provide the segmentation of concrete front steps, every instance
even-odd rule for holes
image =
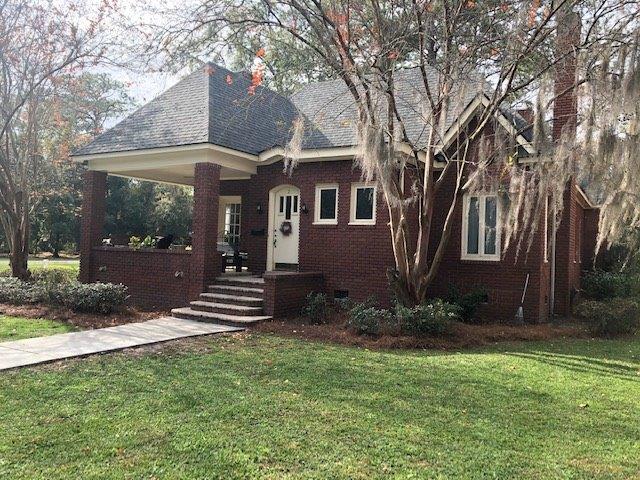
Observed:
[[[189,307],[173,309],[171,313],[174,317],[179,318],[240,327],[247,327],[263,321],[269,320],[273,317],[263,315],[263,305],[264,283],[263,278],[245,274],[226,274],[216,279],[215,284],[208,287],[208,291],[201,294],[199,300],[191,302]]]

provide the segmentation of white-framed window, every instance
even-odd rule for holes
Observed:
[[[376,222],[376,188],[374,184],[360,183],[353,183],[351,189],[350,221],[350,225],[374,225]]]
[[[316,186],[315,198],[314,219],[314,224],[337,224],[338,212],[338,195],[339,189],[337,184],[320,184]]]
[[[500,210],[500,203],[497,195],[488,195],[466,194],[463,201],[462,246],[461,259],[473,260],[500,261],[500,230],[499,226]]]
[[[225,233],[225,241],[232,245],[239,243],[240,237],[241,203],[229,203],[225,205],[225,225],[224,229]]]

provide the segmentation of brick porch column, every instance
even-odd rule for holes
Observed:
[[[106,186],[107,176],[106,172],[94,171],[86,171],[83,175],[83,193],[81,225],[80,256],[80,265],[79,280],[84,283],[91,282],[93,273],[93,258],[92,251],[93,247],[101,245],[104,225],[106,200]]]
[[[218,221],[218,211],[220,187],[220,166],[209,163],[199,163],[195,165],[194,178],[194,199],[191,279],[189,297],[196,299],[215,278],[221,270],[220,256],[217,251]]]

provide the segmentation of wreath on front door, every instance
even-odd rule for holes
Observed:
[[[286,236],[290,235],[292,232],[292,225],[290,221],[283,221],[280,227],[280,230],[283,235]]]

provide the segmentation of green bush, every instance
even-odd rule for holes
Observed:
[[[388,328],[392,320],[392,315],[388,310],[380,309],[373,306],[369,302],[354,305],[349,312],[349,317],[346,326],[358,334],[365,335],[377,335]]]
[[[330,307],[327,298],[326,294],[311,292],[306,296],[306,303],[302,310],[302,315],[308,318],[311,323],[318,324],[326,323],[330,311]]]
[[[588,300],[580,303],[577,307],[575,312],[577,316],[585,321],[591,332],[597,335],[602,335],[609,336],[634,333],[640,328],[640,305],[637,301],[626,298],[616,298],[602,301]]]
[[[16,278],[8,277],[0,277],[0,302],[16,305],[38,303],[55,306],[64,306],[78,312],[108,314],[125,304],[127,296],[127,288],[123,285],[119,285],[104,283],[82,284],[76,281],[65,281],[55,282],[53,276],[45,276],[39,281],[25,282]]]
[[[108,314],[112,312],[123,305],[127,298],[127,287],[121,284],[100,283],[84,284],[78,282],[62,285],[57,302],[77,312]]]
[[[353,306],[349,312],[349,318],[346,325],[358,334],[377,335],[384,333],[395,335],[403,334],[410,335],[441,335],[449,332],[452,322],[460,319],[460,307],[437,299],[429,303],[411,308],[396,304],[393,310],[379,309],[367,302]]]
[[[449,290],[449,294],[446,302],[460,306],[460,319],[466,323],[480,323],[476,316],[477,308],[480,304],[487,302],[488,293],[483,287],[475,288],[465,294],[461,294],[458,288],[452,285]]]
[[[24,304],[30,304],[37,303],[39,300],[34,291],[31,284],[20,280],[14,277],[0,277],[0,303],[5,303],[17,305]]]
[[[39,268],[32,271],[31,281],[38,283],[43,282],[58,284],[63,283],[69,283],[77,280],[77,271],[69,269],[53,268]]]
[[[594,300],[601,300],[619,297],[627,297],[640,296],[640,275],[623,272],[616,272],[594,271],[584,275],[581,281],[582,290],[585,297]]]
[[[460,320],[461,311],[461,307],[444,301],[440,299],[436,299],[426,304],[417,306],[412,308],[404,307],[398,304],[395,309],[395,315],[401,331],[406,334],[413,335],[442,335],[450,331],[452,322]]]

